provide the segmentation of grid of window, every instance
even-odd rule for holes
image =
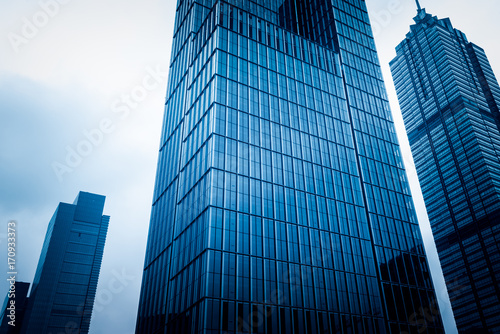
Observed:
[[[137,327],[137,333],[173,332],[194,333],[314,333],[318,332],[395,333],[422,329],[429,333],[442,333],[439,311],[434,309],[435,319],[419,321],[426,326],[419,328],[409,320],[419,309],[432,307],[435,297],[408,187],[365,8],[364,1],[185,1],[179,1],[168,94]],[[295,8],[300,29],[295,29],[283,20]],[[308,18],[306,13],[319,13]]]
[[[81,192],[73,204],[60,203],[49,225],[37,268],[31,291],[26,314],[22,324],[23,333],[48,333],[66,331],[69,322],[81,333],[88,333],[101,264],[109,220],[109,216],[102,216],[105,198],[104,196]]]
[[[499,239],[498,228],[500,220],[500,189],[497,184],[500,177],[500,136],[498,114],[499,101],[498,96],[499,87],[483,50],[468,41],[463,33],[453,28],[449,19],[440,20],[421,11],[408,37],[397,48],[398,55],[391,64],[401,106],[436,243],[459,331],[487,329],[493,332],[500,330],[499,268],[500,248],[490,243]]]

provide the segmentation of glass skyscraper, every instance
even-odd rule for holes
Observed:
[[[469,42],[464,34],[453,27],[449,19],[440,19],[427,13],[419,5],[417,18],[406,37],[397,48],[397,57],[390,63],[425,201],[449,293],[459,333],[500,333],[500,136],[499,125],[500,89],[484,51],[476,45]]]
[[[60,203],[49,224],[30,294],[28,301],[28,305],[21,330],[22,334],[78,333],[83,334],[88,333],[97,286],[109,220],[109,216],[102,216],[105,200],[104,196],[84,192],[80,192],[73,204]]]
[[[9,290],[2,306],[2,312],[0,315],[0,334],[19,334],[21,326],[23,322],[24,316],[26,309],[28,298],[27,299],[30,283],[17,281],[15,282],[14,291]],[[15,301],[13,306],[10,301]]]
[[[441,320],[390,111],[364,0],[178,0],[170,73],[136,333],[408,333],[442,333]]]

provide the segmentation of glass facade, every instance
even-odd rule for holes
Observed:
[[[25,282],[15,282],[15,286],[14,293],[9,292],[8,292],[3,304],[2,308],[2,312],[0,315],[0,334],[19,334],[20,332],[21,325],[23,322],[24,316],[26,309],[28,298],[27,299],[30,284]],[[11,316],[11,312],[12,308],[11,301],[14,301],[15,311],[15,318]]]
[[[499,125],[500,89],[484,52],[481,48],[469,42],[463,33],[453,28],[449,19],[438,19],[420,9],[409,34],[397,48],[397,56],[391,63],[393,75],[432,228],[459,332],[500,333],[500,136]]]
[[[382,78],[365,4],[363,0],[261,0],[253,1],[179,0],[177,10],[169,82],[137,324],[136,333],[414,333],[442,333],[442,325]]]
[[[23,334],[74,333],[88,333],[92,312],[109,220],[109,216],[102,216],[105,200],[104,196],[84,192],[80,192],[73,204],[60,203],[54,215],[50,221],[29,297],[28,307],[21,330]]]

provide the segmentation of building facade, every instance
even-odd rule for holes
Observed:
[[[19,334],[24,317],[28,300],[28,294],[30,283],[18,281],[20,282],[15,282],[7,294],[2,307],[2,312],[0,315],[0,334]]]
[[[109,216],[102,216],[105,200],[104,196],[84,192],[80,192],[73,204],[60,203],[49,224],[29,297],[27,311],[20,332],[26,334],[77,333],[83,334],[88,333],[97,286],[109,220]]]
[[[178,0],[167,97],[137,323],[136,333],[408,333],[442,333],[441,320],[381,74],[365,3],[361,0],[258,0],[252,1]]]
[[[480,47],[469,42],[464,34],[453,27],[449,19],[440,19],[427,13],[419,5],[416,23],[397,49],[397,57],[390,63],[405,123],[433,232],[459,332],[500,333],[500,138],[499,123],[500,89],[484,51]]]

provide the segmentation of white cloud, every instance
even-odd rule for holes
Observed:
[[[111,109],[112,102],[142,83],[147,66],[168,68],[176,0],[108,0],[73,0],[64,6],[16,53],[8,39],[8,33],[22,34],[23,16],[30,20],[40,9],[39,1],[1,1],[2,7],[0,14],[0,71],[3,83],[10,83],[10,96],[3,95],[0,101],[2,124],[3,136],[10,135],[9,147],[2,146],[2,162],[9,161],[9,165],[2,165],[2,187],[15,196],[5,201],[0,210],[2,219],[16,219],[21,223],[25,250],[20,255],[24,280],[32,280],[48,222],[59,201],[72,202],[80,189],[107,195],[105,211],[111,218],[99,284],[98,294],[105,290],[115,271],[125,270],[137,276],[100,311],[94,314],[90,333],[132,333],[134,329],[151,204],[166,85],[155,90],[124,120],[118,119]],[[493,31],[499,31],[498,20],[492,17],[498,10],[498,5],[488,0],[475,2],[473,14],[469,14],[471,2],[444,1],[429,3],[429,12],[451,16],[454,24],[468,34],[471,40],[485,48],[499,74],[499,52]],[[74,147],[85,138],[82,132],[99,126],[99,122],[106,117],[113,118],[116,128],[79,166],[60,183],[51,169],[51,162],[64,160],[67,146]],[[407,32],[415,10],[412,2],[402,1],[400,13],[395,14],[379,33],[377,42],[394,113],[399,112],[387,64],[395,54],[394,48]],[[368,5],[373,11],[387,8],[387,1],[369,0]],[[401,120],[396,119],[404,151],[408,152]],[[470,15],[484,19],[482,26],[470,22]],[[419,209],[420,218],[425,220],[425,210]],[[7,290],[0,284],[0,293]]]
[[[8,33],[21,33],[24,17],[30,18],[41,9],[36,1],[2,4],[0,31],[0,87],[0,108],[2,137],[1,158],[2,204],[0,211],[1,220],[16,219],[19,223],[20,253],[20,279],[32,281],[48,223],[59,202],[72,202],[80,189],[107,196],[105,211],[111,218],[97,294],[104,294],[115,270],[135,274],[135,279],[92,317],[91,333],[132,333],[134,330],[152,197],[166,86],[166,80],[146,92],[147,96],[131,109],[127,118],[121,118],[112,109],[113,103],[143,84],[149,68],[168,69],[174,13],[170,1],[149,0],[119,1],[73,0],[66,5],[24,45],[16,53],[9,43]],[[110,118],[116,126],[71,173],[65,175],[61,184],[51,168],[52,161],[65,161],[68,147],[75,148],[86,138],[83,132],[98,128],[103,118]],[[0,285],[0,294],[7,290],[3,281]]]

